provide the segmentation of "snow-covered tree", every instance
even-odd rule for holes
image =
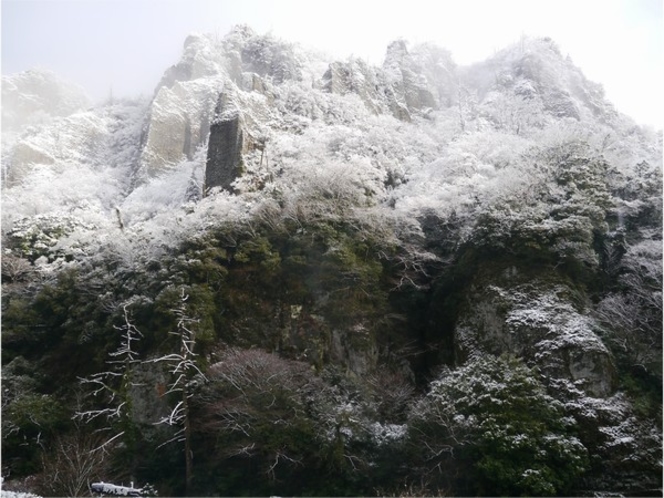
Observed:
[[[423,453],[425,467],[431,472],[451,481],[445,484],[460,487],[462,493],[549,496],[565,492],[573,486],[575,478],[581,475],[587,466],[587,450],[573,434],[572,421],[563,417],[562,404],[547,394],[544,387],[537,378],[537,372],[530,369],[520,361],[512,358],[487,356],[472,361],[456,370],[445,373],[431,384],[429,393],[414,409],[409,426],[410,437]]]

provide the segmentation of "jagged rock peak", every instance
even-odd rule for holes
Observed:
[[[287,80],[302,80],[302,58],[296,45],[277,38],[270,34],[259,35],[246,25],[240,25],[234,27],[226,36],[210,33],[191,33],[184,42],[182,57],[179,62],[167,70],[158,86],[157,91],[163,86],[171,86],[177,81],[186,81],[206,77],[225,77],[236,83],[240,84],[243,78],[243,73],[254,73],[269,79],[277,84]]]
[[[230,42],[234,42],[240,44],[244,44],[248,40],[257,36],[257,33],[249,25],[245,24],[240,24],[233,26],[225,38]]]
[[[602,85],[589,81],[579,67],[575,66],[569,56],[565,57],[556,43],[549,38],[532,38],[523,36],[520,40],[501,50],[486,60],[464,68],[461,72],[460,79],[466,87],[475,89],[477,97],[487,103],[508,99],[518,96],[528,102],[529,108],[527,112],[530,116],[546,116],[546,119],[571,119],[582,122],[597,121],[614,126],[620,119],[612,104],[606,101]],[[494,118],[488,120],[495,122]]]
[[[384,66],[388,64],[393,61],[400,63],[402,63],[405,57],[409,55],[408,46],[406,41],[402,39],[398,39],[389,43],[386,51],[386,55],[384,63]]]

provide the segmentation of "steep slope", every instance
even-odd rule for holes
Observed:
[[[240,25],[224,37],[192,34],[185,42],[181,60],[166,71],[150,102],[119,102],[63,115],[17,133],[3,150],[3,377],[8,386],[3,401],[3,455],[14,475],[44,473],[43,492],[63,493],[46,475],[63,450],[62,438],[73,438],[84,447],[106,444],[114,460],[96,464],[98,475],[154,481],[162,494],[342,494],[391,493],[421,481],[421,493],[542,495],[605,492],[643,493],[661,486],[661,217],[662,135],[637,126],[607,103],[600,86],[591,82],[547,39],[526,39],[471,67],[457,66],[444,48],[394,41],[381,68],[353,58],[340,62]],[[160,444],[176,440],[180,429],[188,447]]]

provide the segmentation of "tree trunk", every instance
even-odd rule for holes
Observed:
[[[185,387],[183,391],[184,424],[185,452],[185,495],[189,497],[189,494],[192,477],[193,455],[191,449],[191,431],[188,401],[188,391]]]

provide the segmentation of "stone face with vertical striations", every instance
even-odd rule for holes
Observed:
[[[361,98],[365,105],[372,113],[377,114],[388,112],[388,107],[384,100],[384,82],[380,73],[360,59],[353,59],[346,62],[334,62],[330,64],[322,79],[322,87],[324,91],[341,95],[349,93],[355,93]]]
[[[399,119],[408,121],[411,113],[427,108],[438,108],[438,104],[425,75],[421,74],[421,69],[407,49],[406,43],[400,39],[391,43],[388,47],[383,67],[386,82],[390,87],[389,106],[394,116]],[[408,116],[404,112],[404,108],[409,112]]]
[[[242,128],[241,118],[239,111],[224,115],[211,126],[209,140],[205,176],[205,191],[215,187],[220,187],[225,190],[232,191],[232,182],[239,177],[242,171],[242,152],[244,144],[244,134]]]
[[[203,143],[209,132],[209,122],[213,113],[216,96],[215,85],[203,80],[177,81],[171,87],[161,86],[151,104],[141,161],[146,177],[153,177],[167,170],[181,161],[192,158],[197,148]]]

